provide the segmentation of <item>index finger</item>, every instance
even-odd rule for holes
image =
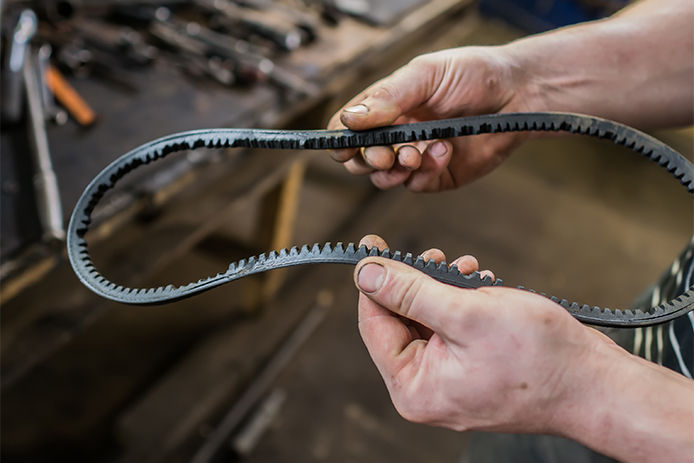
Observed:
[[[330,150],[330,155],[334,160],[342,163],[346,162],[354,157],[358,152],[359,148],[348,148],[344,149],[338,149]],[[327,127],[330,130],[339,130],[348,128],[341,122],[340,115],[344,107],[334,114],[329,121]]]

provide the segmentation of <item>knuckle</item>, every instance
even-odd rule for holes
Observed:
[[[400,313],[405,317],[410,318],[410,315],[418,303],[419,298],[422,288],[422,279],[418,277],[407,277],[405,281],[398,286],[395,292],[395,305],[401,308]]]
[[[407,66],[419,72],[431,72],[438,65],[439,59],[435,54],[431,53],[419,55],[410,60],[406,66]]]
[[[389,100],[393,100],[398,98],[399,92],[397,86],[387,81],[383,81],[375,88],[372,94],[373,98]]]

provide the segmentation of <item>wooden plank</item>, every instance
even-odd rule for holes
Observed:
[[[306,158],[293,162],[279,192],[279,196],[275,198],[276,202],[273,208],[275,212],[271,227],[271,239],[266,248],[270,250],[277,250],[289,247],[293,244],[293,233],[299,202],[300,192],[306,167]],[[264,275],[260,298],[260,304],[265,303],[273,298],[284,280],[286,275],[286,268]]]

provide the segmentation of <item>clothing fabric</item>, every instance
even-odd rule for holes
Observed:
[[[633,333],[633,341],[630,349],[633,353],[678,372],[691,379],[694,372],[694,314],[691,312],[666,324],[650,327],[635,329]],[[694,285],[694,236],[688,245],[654,286],[641,297],[634,306],[635,308],[646,309],[671,299]]]

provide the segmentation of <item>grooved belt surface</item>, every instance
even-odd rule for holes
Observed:
[[[694,166],[681,155],[660,141],[633,128],[607,120],[583,115],[558,113],[516,113],[478,116],[384,127],[366,131],[334,130],[292,131],[249,129],[208,129],[173,134],[145,144],[118,158],[91,181],[76,204],[67,230],[67,250],[72,267],[83,284],[96,293],[111,300],[131,304],[156,304],[182,299],[245,276],[289,266],[318,263],[354,264],[368,255],[379,255],[408,264],[442,282],[464,288],[502,285],[501,279],[494,282],[488,277],[482,278],[478,272],[465,276],[455,268],[414,257],[409,253],[383,251],[339,243],[298,247],[270,252],[231,263],[226,271],[185,285],[150,288],[129,288],[110,281],[100,274],[91,260],[86,239],[93,210],[105,193],[116,185],[119,180],[135,168],[158,160],[174,152],[204,147],[213,148],[235,147],[289,149],[330,149],[391,144],[490,133],[522,131],[566,131],[610,140],[650,159],[668,171],[690,194],[694,194]],[[694,308],[694,287],[690,287],[682,295],[646,311],[602,308],[550,297],[582,322],[605,326],[646,326],[665,322],[682,315]]]

